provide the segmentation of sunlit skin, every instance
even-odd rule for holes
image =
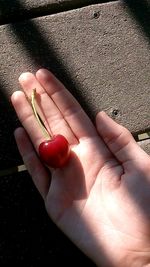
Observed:
[[[104,267],[139,267],[150,266],[150,158],[137,144],[129,131],[125,128],[114,121],[103,112],[99,112],[96,117],[95,123],[92,122],[76,100],[63,85],[63,84],[54,77],[52,73],[45,69],[39,69],[36,74],[28,73],[24,73],[18,78],[23,91],[16,91],[12,96],[12,103],[23,126],[15,131],[15,136],[19,151],[36,187],[39,191],[44,200],[46,209],[50,217],[56,224],[81,250],[99,266]],[[62,168],[51,168],[48,170],[38,157],[38,150],[40,143],[44,141],[43,135],[33,113],[33,111],[25,95],[26,94],[30,99],[32,88],[36,88],[38,96],[38,111],[42,118],[47,129],[54,135],[61,134],[68,140],[71,151],[68,163]]]

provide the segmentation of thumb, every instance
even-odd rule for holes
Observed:
[[[141,149],[134,139],[131,133],[124,127],[117,123],[113,120],[103,111],[97,114],[96,119],[96,127],[99,134],[106,144],[111,152],[112,152],[119,162],[124,163],[128,161],[139,160],[137,161],[145,159],[149,157],[148,154]]]

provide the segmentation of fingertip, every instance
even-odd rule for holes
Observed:
[[[37,80],[43,84],[43,83],[46,84],[44,83],[49,83],[54,80],[54,77],[56,77],[52,74],[53,73],[48,70],[43,68],[39,69],[36,73],[36,76]]]
[[[27,133],[23,127],[19,127],[15,129],[14,134],[15,139],[17,144],[18,149],[22,157],[24,157],[28,152],[33,150],[33,146],[31,142]]]
[[[19,150],[22,156],[22,151],[26,150],[27,149],[29,145],[29,141],[28,136],[24,128],[23,127],[19,127],[15,129],[14,134],[15,139]]]
[[[24,93],[23,92],[18,90],[18,91],[13,92],[11,96],[11,100],[12,104],[14,104],[19,100],[22,95],[24,95]]]
[[[25,83],[35,75],[30,72],[24,72],[19,76],[18,80],[20,84],[24,84]]]
[[[97,114],[96,119],[96,127],[99,133],[102,134],[105,138],[105,136],[109,136],[113,133],[117,133],[121,131],[127,132],[128,130],[120,124],[114,120],[104,111],[101,111]]]
[[[17,139],[23,136],[24,136],[25,132],[24,128],[23,127],[19,127],[15,129],[14,133],[15,139]]]
[[[102,110],[103,111],[99,111],[96,116],[99,117],[107,115],[106,114],[106,112]]]
[[[99,121],[106,118],[110,118],[105,111],[101,110],[103,111],[98,112],[96,116],[96,123],[99,123]]]
[[[45,68],[41,68],[36,72],[36,76],[40,76],[44,75],[51,74],[51,72]]]

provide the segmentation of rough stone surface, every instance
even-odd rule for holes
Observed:
[[[47,14],[59,12],[68,9],[77,8],[83,6],[100,2],[99,0],[37,0],[1,0],[0,3],[0,22],[1,24],[22,19],[24,18],[43,15],[43,14]],[[109,0],[102,0],[102,2],[106,2]]]
[[[146,139],[148,140],[144,140],[137,143],[141,146],[141,148],[144,150],[150,155],[150,139]]]
[[[99,110],[104,109],[111,115],[126,126],[133,132],[138,132],[149,127],[149,122],[150,114],[149,110],[150,94],[150,88],[149,39],[144,34],[138,23],[130,14],[125,6],[120,3],[110,3],[108,4],[94,5],[76,10],[39,18],[20,23],[5,25],[0,27],[0,46],[1,52],[0,59],[1,63],[0,78],[3,89],[3,94],[8,95],[19,87],[17,81],[19,74],[23,71],[34,71],[38,68],[43,66],[47,67],[57,74],[68,86],[71,91],[72,89],[82,104],[88,106],[90,111],[93,115]]]
[[[146,35],[142,26],[130,14],[128,7],[118,2],[113,3],[94,5],[75,10],[64,12],[54,15],[42,17],[18,23],[0,26],[0,60],[1,64],[0,71],[0,84],[1,102],[3,106],[3,111],[0,115],[0,134],[3,138],[3,145],[0,152],[0,158],[7,158],[4,165],[9,165],[12,158],[12,152],[15,151],[12,131],[13,131],[17,121],[10,108],[9,98],[12,92],[19,89],[18,78],[21,73],[25,71],[34,71],[41,67],[45,67],[53,71],[76,97],[91,117],[94,118],[95,114],[100,110],[104,110],[115,119],[134,133],[143,131],[150,127],[149,123],[150,117],[150,88],[149,39]],[[10,149],[10,143],[12,143],[12,148]]]

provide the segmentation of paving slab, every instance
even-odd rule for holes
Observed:
[[[18,122],[10,107],[10,96],[15,90],[20,89],[18,82],[18,78],[21,73],[25,71],[30,71],[34,72],[41,67],[45,67],[53,71],[56,75],[77,98],[92,119],[94,120],[95,114],[100,110],[104,110],[111,116],[126,127],[134,134],[149,128],[150,114],[150,66],[149,62],[150,58],[150,51],[149,40],[139,23],[131,14],[127,6],[119,2],[94,5],[66,12],[37,18],[18,23],[7,24],[0,27],[0,60],[1,64],[0,68],[1,100],[3,104],[3,111],[0,115],[1,136],[4,144],[0,152],[2,160],[5,154],[11,160],[4,161],[6,165],[11,162],[14,148],[13,133],[14,128]],[[10,150],[10,144],[12,144],[12,148]]]
[[[148,140],[144,140],[139,142],[138,143],[144,151],[148,153],[150,156],[150,139],[146,139]]]
[[[32,0],[1,0],[0,3],[0,23],[2,24],[14,21],[21,20],[28,17],[29,18],[33,17],[38,16],[54,13],[74,8],[77,8],[91,4],[102,2],[106,2],[109,0],[101,0],[103,1],[97,0],[38,0],[40,1]]]

